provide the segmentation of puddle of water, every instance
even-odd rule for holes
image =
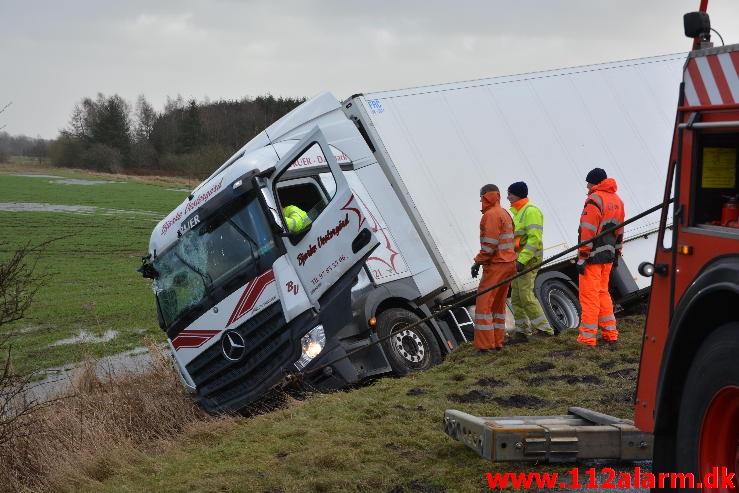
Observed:
[[[56,346],[81,343],[99,343],[108,342],[114,339],[118,334],[118,332],[114,330],[107,330],[104,334],[97,336],[99,335],[92,334],[84,330],[81,330],[78,335],[65,339],[56,341],[50,344],[51,347]]]
[[[37,203],[0,203],[0,211],[15,212],[56,212],[79,213],[93,213],[98,207],[90,206],[76,206],[55,204]]]
[[[50,182],[55,184],[72,185],[81,185],[86,186],[106,184],[123,183],[125,182],[120,182],[96,180],[72,179],[64,179],[60,180],[54,180]]]
[[[107,379],[114,375],[124,373],[143,373],[149,369],[153,361],[148,349],[142,346],[129,351],[101,358],[95,364],[95,375],[102,380]],[[70,364],[62,366],[46,369],[47,377],[30,385],[27,391],[29,399],[37,401],[43,401],[58,395],[69,389],[75,378],[84,368],[79,364]]]
[[[95,213],[111,216],[116,215],[141,215],[149,217],[153,220],[158,221],[163,217],[162,213],[150,211],[144,211],[122,210],[101,208],[96,206],[68,205],[40,203],[0,203],[0,211],[9,212],[58,212],[90,214]]]
[[[62,179],[63,177],[55,175],[33,174],[11,174],[10,176],[26,177],[37,178],[47,178],[58,179]]]

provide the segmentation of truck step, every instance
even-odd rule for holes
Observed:
[[[458,343],[467,342],[469,341],[465,334],[474,334],[474,323],[471,318],[469,313],[466,308],[462,307],[460,308],[454,308],[449,311],[447,315],[452,322],[452,325],[460,337],[458,339]]]
[[[456,410],[446,410],[444,418],[444,432],[452,438],[465,444],[484,458],[494,462],[515,461],[550,463],[574,462],[587,459],[614,459],[626,461],[651,460],[653,448],[653,436],[635,427],[633,421],[625,420],[583,408],[571,407],[568,415],[546,416],[478,417]]]

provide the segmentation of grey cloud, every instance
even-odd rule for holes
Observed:
[[[0,9],[0,34],[4,46],[3,65],[8,75],[0,78],[0,103],[15,102],[0,118],[9,133],[55,137],[58,130],[66,125],[74,105],[83,97],[117,93],[132,103],[141,92],[160,110],[168,95],[212,99],[236,99],[268,93],[289,96],[309,96],[327,88],[341,98],[357,92],[470,79],[683,51],[690,47],[682,32],[682,13],[696,8],[699,0],[383,0],[173,0],[109,2],[86,0],[15,2],[5,1]],[[729,42],[739,42],[739,0],[710,0],[713,24]]]

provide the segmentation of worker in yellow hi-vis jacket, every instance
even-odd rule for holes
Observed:
[[[293,233],[297,233],[301,231],[309,225],[311,221],[307,213],[295,205],[289,205],[282,209],[285,221],[287,225],[289,232]]]
[[[513,214],[515,242],[515,250],[517,254],[516,266],[518,273],[543,261],[543,213],[528,199],[528,187],[523,181],[510,184],[507,197],[511,204],[510,212]],[[513,307],[515,323],[515,332],[524,336],[531,335],[535,329],[542,335],[554,335],[554,331],[548,321],[538,300],[534,294],[534,284],[538,269],[535,269],[515,279],[511,286],[511,300]]]

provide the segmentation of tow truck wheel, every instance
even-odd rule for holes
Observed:
[[[392,333],[389,338],[383,340],[381,344],[395,375],[401,376],[411,372],[426,370],[441,362],[441,352],[436,340],[428,327],[422,324],[411,328],[405,328],[421,319],[415,314],[405,309],[399,308],[391,308],[381,313],[377,318],[378,335],[383,338]]]
[[[725,467],[729,474],[736,473],[734,485],[739,474],[739,365],[735,362],[739,351],[739,323],[733,322],[718,328],[702,345],[689,371],[681,401],[676,440],[676,468],[678,472],[694,472],[697,481],[702,481],[705,475],[718,468],[718,485],[704,484],[702,491],[707,492],[728,491],[721,483],[721,468]]]
[[[558,334],[563,331],[571,329],[577,329],[580,322],[580,306],[577,296],[564,281],[557,278],[552,278],[544,281],[539,290],[539,299],[546,316],[554,330]]]

